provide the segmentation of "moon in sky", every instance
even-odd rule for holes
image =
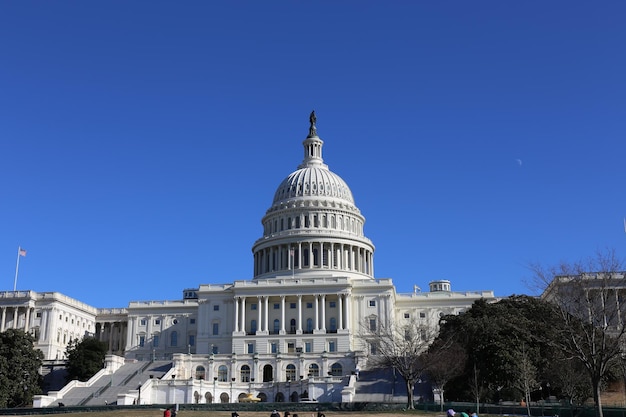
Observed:
[[[521,168],[522,164],[522,160],[520,159],[516,159],[516,161],[519,167],[520,166]]]

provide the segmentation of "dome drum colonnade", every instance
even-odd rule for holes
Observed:
[[[362,234],[365,220],[356,206],[350,189],[340,177],[329,170],[322,158],[323,141],[317,136],[314,113],[312,113],[309,135],[303,142],[304,150],[304,159],[296,171],[290,174],[278,187],[272,205],[262,220],[265,235],[253,245],[255,279],[291,273],[313,271],[322,269],[356,273],[370,277],[374,276],[373,258],[374,244]]]

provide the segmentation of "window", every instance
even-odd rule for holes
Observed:
[[[247,343],[247,353],[249,354],[253,354],[255,351],[255,347],[254,343]]]
[[[211,349],[212,354],[218,354],[218,347],[214,345],[213,346],[212,344]]]
[[[296,307],[296,303],[290,303],[290,307],[291,309],[295,309]]]
[[[250,367],[247,365],[243,365],[240,372],[241,382],[250,382]]]
[[[146,326],[147,324],[147,320],[145,319],[141,319],[140,321],[140,325],[142,326]]]
[[[310,318],[309,317],[306,321],[306,332],[309,333],[313,333],[313,320]]]
[[[170,344],[172,347],[176,347],[177,346],[177,342],[178,336],[176,331],[172,331],[170,335]]]
[[[369,300],[369,306],[371,307],[375,307],[376,305],[376,300]]]
[[[315,377],[319,377],[319,366],[316,364],[310,364],[308,370],[309,377],[310,376]]]
[[[145,345],[145,337],[146,336],[143,335],[139,336],[139,345],[140,347],[144,347]]]
[[[251,310],[252,310],[256,311],[257,309],[257,304],[255,303],[253,304],[251,304]]]
[[[306,308],[309,309],[313,308],[313,303],[309,302],[306,303]]]
[[[214,305],[213,307],[213,311],[219,311],[219,305]]]
[[[42,313],[41,312],[37,312],[36,315],[37,318],[41,318],[42,317]]]
[[[404,313],[404,317],[405,319],[409,319],[410,318],[410,314],[408,313]]]
[[[336,341],[332,340],[328,342],[328,351],[331,352],[336,352]]]
[[[296,379],[296,370],[295,365],[291,364],[288,364],[286,368],[286,379],[289,381],[295,381]]]
[[[174,318],[172,321],[173,325],[179,324],[178,323],[178,319]]]
[[[423,312],[420,312],[419,315],[420,318],[425,318],[426,316],[427,315]]]
[[[202,366],[197,366],[196,368],[195,375],[195,379],[197,379],[201,380],[205,379],[205,368]]]
[[[195,335],[189,335],[188,341],[188,345],[191,346],[195,346]]]
[[[376,318],[370,318],[369,321],[369,327],[370,331],[376,331],[377,327]]]
[[[257,329],[257,321],[255,320],[251,320],[250,332],[253,334],[256,333]]]
[[[190,318],[190,324],[195,324],[196,320],[195,318]]]
[[[376,344],[371,344],[370,347],[370,354],[373,355],[377,355],[378,353],[378,349]]]
[[[278,352],[278,346],[277,342],[271,342],[270,345],[270,352],[274,354]]]
[[[296,321],[295,319],[291,319],[290,322],[290,333],[292,333],[292,334],[296,332]]]
[[[330,317],[330,330],[331,332],[335,332],[337,331],[337,327],[336,318],[332,317],[331,319]]]
[[[226,366],[225,365],[221,365],[218,369],[218,381],[222,382],[226,382],[228,379],[228,371]]]
[[[159,335],[153,335],[153,347],[158,347],[159,345]]]
[[[341,364],[337,363],[333,363],[331,367],[331,371],[330,372],[332,376],[342,376],[343,372],[343,370]]]
[[[329,303],[329,307],[332,308],[336,308],[336,302],[334,301],[330,301]]]
[[[287,352],[290,353],[294,353],[295,351],[295,343],[293,342],[288,342],[287,345]]]
[[[312,342],[308,341],[306,342],[304,342],[304,344],[305,352],[310,353],[312,352]]]
[[[277,310],[281,308],[280,307],[279,303],[274,303],[273,305],[273,309]]]
[[[161,324],[161,320],[159,319],[155,319],[154,322],[155,325],[159,325]]]
[[[280,329],[280,321],[277,319],[275,319],[273,323],[273,333],[278,334]]]
[[[212,334],[215,335],[219,335],[219,324],[217,323],[213,323],[212,330]]]

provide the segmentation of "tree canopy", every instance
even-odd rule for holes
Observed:
[[[519,400],[528,396],[532,391],[540,390],[543,382],[547,380],[547,375],[550,363],[557,355],[557,350],[551,342],[556,336],[555,325],[559,321],[553,305],[536,298],[527,296],[512,296],[494,303],[489,303],[483,300],[476,301],[470,309],[459,315],[446,316],[442,318],[438,340],[459,345],[465,349],[467,359],[463,373],[450,381],[447,388],[448,398],[453,400],[496,401],[504,398]],[[467,381],[474,381],[473,385]]]
[[[108,348],[106,343],[100,341],[94,337],[86,337],[81,340],[75,339],[70,342],[66,350],[67,364],[67,377],[68,381],[76,379],[80,381],[86,381],[103,368],[105,358]]]
[[[34,340],[31,335],[21,330],[9,329],[0,334],[0,408],[6,408],[24,406],[32,404],[33,396],[41,392],[41,378],[39,371],[43,361],[43,353],[34,348]]]

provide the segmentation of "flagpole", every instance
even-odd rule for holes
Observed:
[[[13,291],[16,291],[16,287],[18,275],[19,264],[21,248],[19,245],[18,247],[17,255],[16,268],[14,282],[14,286]]]

